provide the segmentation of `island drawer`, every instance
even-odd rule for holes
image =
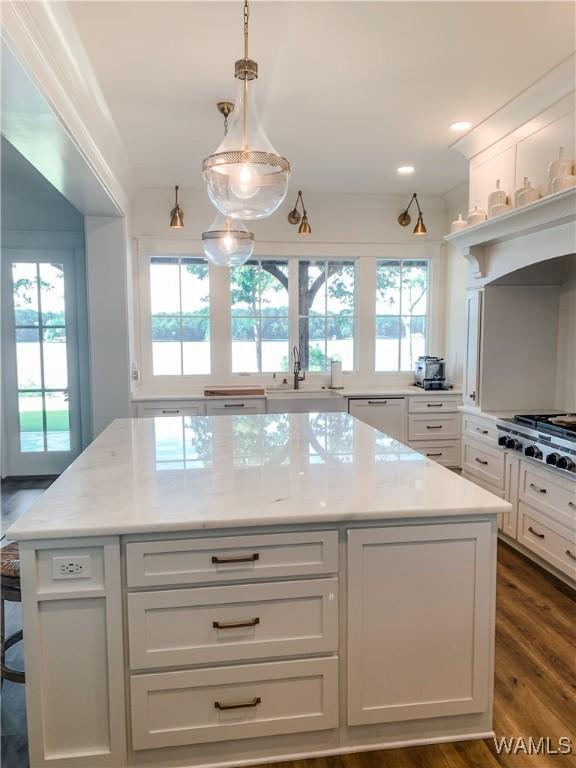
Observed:
[[[225,537],[136,542],[126,544],[127,583],[129,587],[145,587],[295,577],[338,573],[338,535],[336,531],[312,531],[304,532],[234,536]]]
[[[409,413],[427,413],[432,414],[446,412],[457,412],[458,406],[460,402],[460,397],[452,397],[432,396],[428,398],[421,396],[409,398],[408,405]]]
[[[504,489],[504,471],[505,453],[486,444],[478,444],[465,438],[463,445],[463,469],[468,473],[500,489]]]
[[[453,414],[443,414],[436,416],[429,414],[409,414],[409,424],[408,435],[410,441],[417,440],[428,440],[433,439],[454,440],[460,438],[460,416],[457,412]]]
[[[542,470],[523,460],[520,465],[520,478],[519,495],[520,499],[558,522],[573,532],[576,525],[576,483],[570,479],[561,478],[549,470]]]
[[[520,502],[518,506],[519,518],[518,541],[573,579],[576,579],[576,546],[573,534],[568,537],[561,534],[553,522],[537,511]]]
[[[295,581],[222,586],[130,593],[128,599],[130,664],[132,669],[184,666],[330,652],[338,649],[338,578]]]
[[[412,449],[420,453],[442,465],[450,467],[459,467],[461,450],[460,447],[460,441],[439,441],[433,442],[419,441],[417,442],[410,442],[409,445]]]
[[[134,750],[157,748],[336,728],[338,724],[338,658],[296,660],[131,676],[132,744]]]

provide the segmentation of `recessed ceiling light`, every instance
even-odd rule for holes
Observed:
[[[456,132],[467,131],[472,127],[472,123],[469,121],[459,121],[451,124],[450,127],[451,130]]]
[[[406,165],[408,166],[401,166],[397,168],[397,173],[404,175],[413,173],[415,171],[415,167],[410,165]]]

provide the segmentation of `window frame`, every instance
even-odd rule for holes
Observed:
[[[428,274],[427,347],[434,354],[442,355],[444,350],[444,310],[442,290],[445,278],[444,249],[442,242],[429,240],[425,242],[337,244],[268,242],[259,244],[264,255],[255,254],[255,260],[289,261],[289,314],[290,350],[299,338],[298,315],[298,261],[302,259],[312,261],[342,260],[356,262],[355,299],[355,371],[344,373],[346,386],[405,386],[413,381],[413,372],[375,371],[375,356],[376,262],[380,260],[426,260],[429,264]],[[133,321],[130,325],[132,370],[136,373],[132,382],[132,397],[140,398],[173,395],[188,397],[201,394],[203,386],[211,384],[237,385],[248,380],[253,384],[272,385],[272,373],[232,373],[230,285],[227,269],[209,266],[210,292],[211,374],[152,376],[152,365],[150,294],[148,262],[150,256],[174,256],[203,257],[201,241],[171,237],[137,236],[128,272],[133,271]],[[316,386],[328,383],[330,372],[307,372],[306,377]],[[281,382],[285,374],[277,372]]]
[[[398,337],[398,368],[391,370],[376,369],[376,342],[378,341],[377,328],[377,322],[379,318],[388,317],[397,319],[401,322],[402,318],[424,317],[425,323],[425,349],[424,354],[428,354],[429,347],[430,325],[431,268],[430,260],[426,259],[408,258],[377,258],[375,268],[374,295],[374,360],[373,362],[375,374],[403,374],[412,372],[414,368],[406,369],[401,368],[402,352],[402,337]],[[415,261],[426,262],[426,289],[425,293],[426,301],[426,310],[424,314],[410,315],[402,312],[402,271],[406,262],[417,262]],[[400,270],[399,299],[399,313],[395,314],[385,315],[377,313],[377,276],[379,265],[384,262],[397,262]]]

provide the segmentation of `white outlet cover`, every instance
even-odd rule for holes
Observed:
[[[54,557],[52,560],[52,575],[54,580],[85,579],[91,577],[91,559],[90,555],[82,555],[84,556]]]

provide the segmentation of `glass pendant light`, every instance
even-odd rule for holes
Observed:
[[[270,142],[261,125],[255,102],[255,86],[258,75],[258,66],[256,62],[248,58],[248,27],[249,13],[247,0],[244,1],[244,57],[235,63],[235,76],[237,80],[236,108],[233,115],[229,131],[214,153],[203,161],[203,174],[209,198],[218,210],[226,216],[248,220],[265,218],[277,210],[286,196],[290,175],[290,163],[280,155]]]
[[[233,220],[218,213],[208,231],[202,233],[203,249],[207,259],[216,266],[239,267],[251,258],[254,250],[254,234],[249,232],[243,222],[239,220]]]
[[[241,220],[228,218],[219,212],[207,231],[203,232],[202,237],[203,250],[206,257],[211,263],[217,266],[236,267],[240,266],[250,259],[254,250],[254,234],[249,232]],[[234,109],[234,103],[224,101],[217,104],[217,108],[224,118],[224,129],[226,137],[228,125],[228,118]]]

